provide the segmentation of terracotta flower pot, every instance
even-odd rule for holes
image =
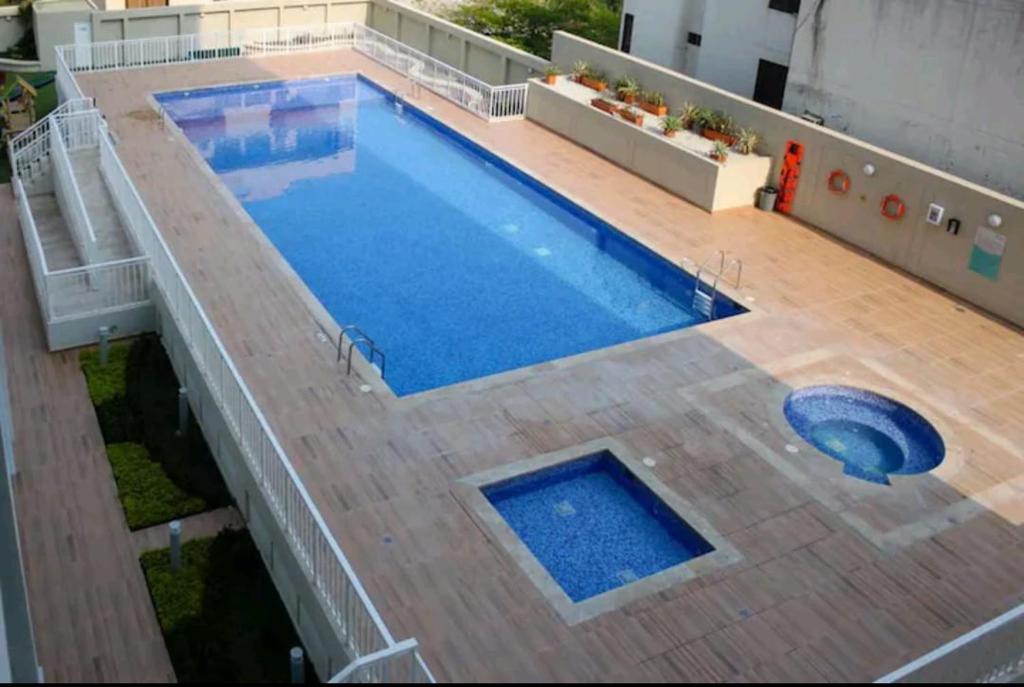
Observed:
[[[584,76],[585,77],[581,77],[580,83],[585,86],[597,91],[603,91],[607,89],[607,83],[603,81],[594,80]]]
[[[550,86],[556,85],[557,79],[557,75],[552,74],[550,75],[545,75],[545,83]]]
[[[702,132],[703,137],[713,141],[721,141],[731,148],[735,143],[735,138],[726,134],[706,128]]]
[[[678,132],[674,130],[670,130],[668,131],[664,131],[665,136],[671,138],[675,138],[677,133]]]
[[[636,125],[641,126],[645,115],[638,113],[634,115],[627,110],[624,109],[619,111],[619,115],[624,119],[629,122]]]
[[[655,116],[660,117],[664,116],[668,114],[668,107],[664,105],[654,105],[646,102],[642,102],[638,104],[642,109]]]
[[[591,105],[598,109],[611,114],[615,114],[619,109],[615,104],[600,98],[596,98],[591,100]]]

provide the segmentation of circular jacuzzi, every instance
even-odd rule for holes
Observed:
[[[903,404],[870,391],[846,386],[830,385],[803,388],[792,392],[785,401],[784,412],[787,420],[799,435],[822,452],[843,463],[845,474],[879,484],[889,484],[888,475],[910,475],[930,471],[941,463],[945,455],[945,444],[936,429],[917,412]]]

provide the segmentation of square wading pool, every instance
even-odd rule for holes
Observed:
[[[471,505],[568,623],[578,622],[617,607],[627,602],[692,578],[702,572],[735,562],[739,555],[691,506],[656,479],[651,469],[631,459],[626,449],[606,439],[586,445],[550,454],[468,478],[463,482],[475,489],[466,495]]]
[[[403,396],[555,360],[701,324],[710,319],[693,308],[694,277],[547,186],[408,103],[398,109],[393,95],[361,76],[353,75],[247,84],[157,94],[157,101],[338,325],[357,325],[386,356],[385,381],[396,395]],[[718,292],[710,320],[746,312],[742,306]]]

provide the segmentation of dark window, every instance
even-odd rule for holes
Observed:
[[[702,40],[702,35],[698,33],[690,32],[688,34],[687,42],[691,45],[697,46],[697,47],[701,46]]]
[[[628,53],[631,51],[631,47],[634,19],[634,15],[627,12],[624,16],[621,44],[620,48],[622,52]]]
[[[800,7],[800,0],[769,0],[769,9],[792,14],[798,14]]]
[[[753,99],[758,102],[777,109],[782,108],[784,94],[788,73],[788,67],[762,59],[759,64]]]

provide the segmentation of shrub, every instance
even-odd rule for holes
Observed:
[[[88,393],[96,409],[97,416],[105,442],[112,443],[136,440],[139,436],[139,420],[137,408],[128,403],[126,397],[126,377],[130,346],[126,344],[112,344],[109,350],[107,365],[101,365],[99,350],[87,350],[80,355],[80,363],[86,378]]]
[[[187,542],[182,547],[182,566],[178,571],[171,570],[169,549],[145,553],[141,561],[168,650],[179,682],[287,682],[289,678],[288,650],[300,643],[285,609],[250,535],[245,531],[224,530],[215,537]],[[307,664],[307,677],[314,677]]]
[[[189,496],[172,482],[159,464],[153,460],[145,447],[135,443],[116,443],[107,445],[107,454],[113,471],[118,492],[130,529],[134,530],[169,521],[176,518],[200,512],[206,509],[206,503],[200,498]]]

